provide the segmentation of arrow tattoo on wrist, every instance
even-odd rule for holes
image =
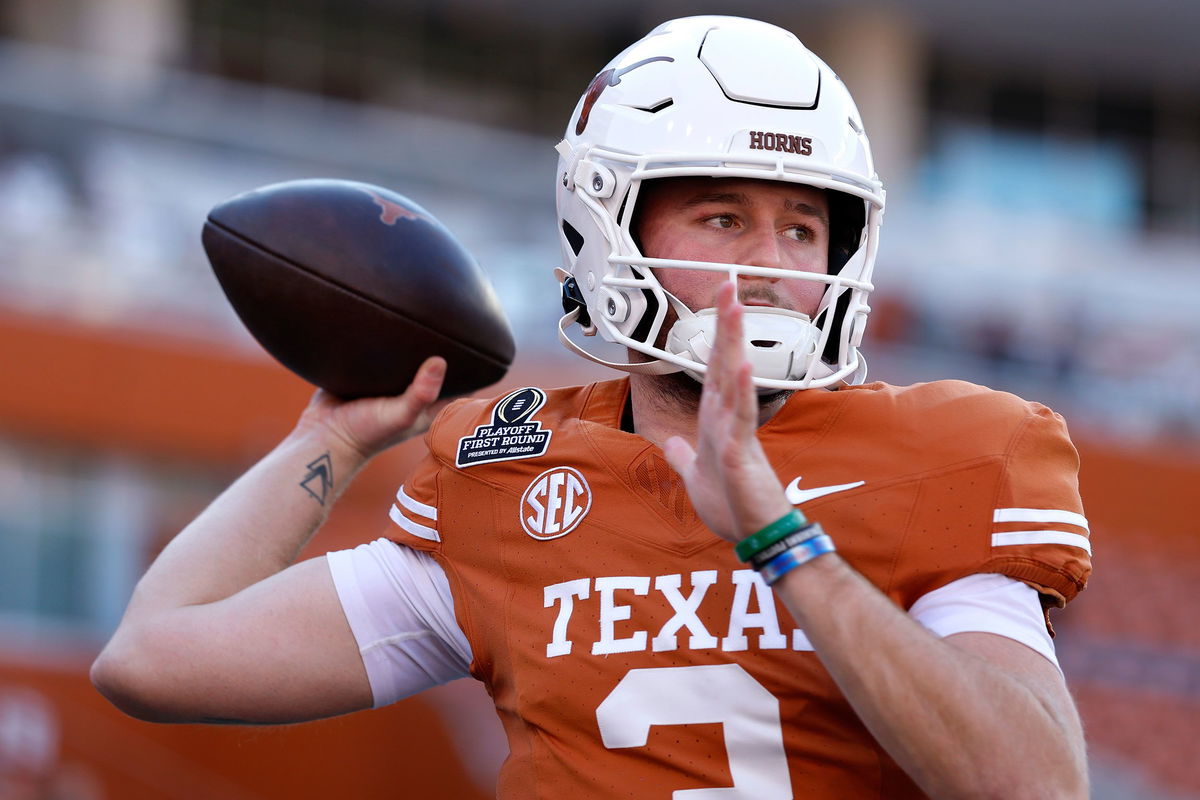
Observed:
[[[299,485],[307,491],[317,502],[323,506],[333,484],[333,469],[329,451],[306,465],[309,471]]]

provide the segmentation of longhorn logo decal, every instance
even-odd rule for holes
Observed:
[[[619,85],[622,76],[631,71],[650,63],[658,61],[674,62],[673,57],[661,56],[644,59],[624,68],[617,70],[610,68],[598,74],[588,86],[575,131],[576,136],[582,135],[588,123],[591,110],[601,95],[607,88]]]

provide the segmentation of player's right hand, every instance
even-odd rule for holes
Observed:
[[[735,543],[748,536],[791,510],[779,480],[757,438],[758,404],[751,376],[751,367],[746,359],[743,326],[744,308],[738,303],[736,285],[731,280],[721,285],[717,295],[718,324],[715,343],[704,380],[694,445],[679,435],[665,441],[664,457],[682,478],[693,506],[703,522],[716,534]]]
[[[329,432],[364,459],[368,459],[388,448],[425,432],[438,412],[448,403],[449,399],[437,400],[446,371],[446,361],[434,355],[424,362],[404,393],[396,396],[342,400],[322,389],[316,391],[300,418],[296,429],[297,433]]]

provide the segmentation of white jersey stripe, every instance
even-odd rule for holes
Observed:
[[[1065,510],[1051,509],[1009,508],[998,508],[994,510],[993,521],[997,523],[1006,522],[1037,523],[1060,523],[1072,525],[1088,529],[1088,521],[1083,515]]]
[[[432,541],[437,542],[441,541],[440,535],[436,529],[414,522],[407,518],[399,508],[393,505],[389,514],[390,518],[400,527],[406,531],[416,536]]]
[[[438,512],[436,507],[422,503],[414,499],[406,493],[403,484],[398,491],[396,497],[399,502],[403,507],[416,514],[430,519],[436,521],[438,517]]]
[[[992,534],[992,546],[1024,545],[1029,544],[1061,544],[1079,548],[1091,555],[1090,542],[1087,537],[1078,534],[1046,530],[1036,531],[1018,531]]]

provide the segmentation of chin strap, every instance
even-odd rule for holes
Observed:
[[[751,363],[754,377],[778,381],[799,381],[821,365],[816,350],[821,333],[806,314],[777,308],[752,307],[745,310],[743,320],[745,358]],[[717,323],[717,309],[709,308],[694,312],[686,309],[678,310],[679,318],[668,333],[666,348],[671,353],[705,365],[709,362],[716,339]],[[704,380],[700,371],[684,370],[698,380]]]
[[[608,361],[586,350],[572,340],[566,333],[566,329],[577,321],[580,311],[576,308],[561,317],[558,324],[558,339],[570,351],[592,362],[625,372],[637,374],[660,375],[682,371],[682,367],[664,361],[632,362],[625,363]]]
[[[849,378],[843,379],[843,383],[850,386],[861,385],[865,383],[868,369],[866,360],[861,351],[857,351],[856,356],[858,365],[856,369]]]
[[[572,340],[566,333],[566,329],[577,321],[579,310],[575,309],[560,318],[558,325],[558,339],[568,350],[585,359],[607,367],[634,374],[661,375],[683,371],[702,384],[704,378],[699,374],[680,366],[659,360],[644,362],[631,362],[625,363],[608,361],[586,350]],[[858,368],[850,378],[842,381],[850,386],[864,383],[867,372],[867,365],[860,351],[858,355]],[[813,368],[813,377],[818,379],[833,373],[832,367],[819,361]],[[779,389],[758,387],[757,391],[761,394],[777,391]]]
[[[777,386],[780,378],[771,379],[777,385],[763,386],[755,379],[757,391],[761,394],[777,391],[781,388],[792,389],[808,388],[809,381],[826,378],[834,373],[833,367],[814,357],[817,330],[806,315],[778,309],[755,309],[747,314],[747,356],[761,367],[775,360],[773,350],[777,348],[785,353],[803,349],[809,351],[806,362],[813,362],[809,368],[810,376],[800,385]],[[567,329],[578,322],[585,309],[581,303],[572,307],[565,302],[563,315],[558,322],[558,339],[566,349],[587,360],[628,374],[661,375],[683,372],[699,382],[704,383],[703,372],[659,359],[642,362],[619,362],[609,361],[583,348],[568,336]],[[715,309],[695,313],[683,306],[679,311],[681,316],[667,338],[675,340],[677,355],[700,364],[706,364],[711,345],[705,340],[715,336]],[[842,378],[839,382],[852,385],[865,382],[867,367],[861,352],[856,352],[857,368],[849,378]],[[561,281],[571,276],[565,270],[555,269],[556,275]],[[583,327],[585,335],[596,335],[595,326]],[[781,360],[772,367],[790,372]],[[797,347],[796,339],[807,340],[804,347]],[[792,360],[790,356],[787,360],[789,367]]]

